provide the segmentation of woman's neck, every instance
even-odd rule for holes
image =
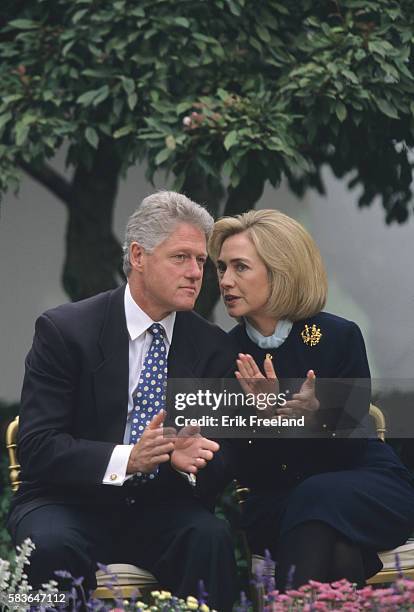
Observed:
[[[251,325],[261,334],[264,336],[271,336],[274,332],[277,326],[278,320],[273,317],[262,317],[248,316],[246,318]]]

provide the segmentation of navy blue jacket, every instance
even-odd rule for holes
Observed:
[[[316,392],[321,405],[318,417],[321,439],[254,439],[233,441],[237,451],[237,478],[252,490],[290,488],[312,474],[349,468],[357,465],[366,448],[367,440],[362,438],[345,439],[338,430],[350,433],[368,415],[370,400],[370,374],[363,337],[358,327],[355,323],[325,312],[321,312],[305,320],[295,322],[287,339],[279,348],[271,350],[261,349],[248,338],[243,323],[237,326],[229,333],[240,352],[251,354],[262,371],[266,354],[270,352],[282,393],[287,387],[292,394],[299,391],[301,382],[305,380],[308,370],[313,369],[316,375]],[[349,383],[342,386],[337,379],[343,379]],[[335,379],[331,385],[327,379]]]

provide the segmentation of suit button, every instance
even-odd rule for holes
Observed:
[[[286,471],[287,467],[287,464],[281,464],[281,471]]]

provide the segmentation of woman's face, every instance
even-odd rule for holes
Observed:
[[[229,237],[223,242],[217,263],[217,270],[220,289],[228,314],[232,317],[240,317],[245,316],[253,320],[257,317],[266,316],[266,308],[270,291],[270,287],[267,269],[257,252],[247,233],[243,232]]]

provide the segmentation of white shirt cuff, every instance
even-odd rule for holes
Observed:
[[[119,486],[123,485],[125,481],[129,480],[133,475],[126,475],[127,466],[133,445],[116,445],[113,451],[104,476],[102,482],[104,484]]]

